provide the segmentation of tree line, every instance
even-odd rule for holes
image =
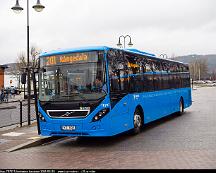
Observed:
[[[17,81],[19,81],[18,87],[22,88],[22,86],[20,86],[20,77],[23,72],[27,72],[27,60],[25,52],[20,52],[17,57],[16,62],[16,64],[13,70],[11,70],[11,73]],[[40,51],[42,50],[37,47],[33,45],[33,46],[30,47],[30,48],[29,65],[32,70],[38,68],[39,64],[39,62],[38,55],[42,52]]]
[[[191,78],[194,80],[216,80],[216,69],[214,69],[211,71],[209,71],[208,64],[207,60],[205,59],[196,59],[192,61],[189,64]]]

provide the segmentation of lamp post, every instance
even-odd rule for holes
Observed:
[[[126,36],[121,35],[119,38],[119,41],[117,45],[118,47],[122,47],[121,40],[122,37],[124,40],[124,50],[125,48],[125,40],[128,36],[130,39],[130,40],[128,44],[129,47],[133,46],[132,42],[131,41],[131,36],[130,35],[126,35]]]
[[[167,59],[168,58],[167,54],[160,54],[160,57]]]
[[[28,101],[28,125],[30,125],[30,99],[31,95],[30,78],[30,71],[29,54],[29,0],[27,0],[27,85]],[[15,6],[11,8],[15,13],[20,13],[23,9],[19,4],[19,0],[16,0],[16,2]],[[40,0],[37,0],[36,6],[35,4],[32,8],[36,9],[35,10],[35,11],[40,12],[46,7],[40,4]]]

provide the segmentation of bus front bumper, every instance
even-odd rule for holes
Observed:
[[[109,130],[101,127],[101,125],[93,124],[85,125],[87,126],[83,128],[83,125],[81,124],[77,124],[73,123],[72,125],[70,124],[66,124],[56,123],[58,124],[51,123],[45,122],[47,123],[41,122],[40,121],[40,125],[41,135],[44,136],[92,136],[99,137],[108,136],[112,136],[112,135]],[[86,130],[83,130],[84,128]]]

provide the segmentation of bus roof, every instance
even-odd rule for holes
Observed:
[[[145,52],[135,49],[124,49],[124,51],[137,54],[142,55],[148,56],[149,57],[153,59],[157,59],[171,62],[180,63],[185,65],[189,65],[186,63],[185,63],[178,61],[169,59],[159,58],[161,57],[156,57],[156,55],[154,54],[152,54]]]
[[[91,47],[82,47],[76,48],[66,49],[52,50],[54,51],[44,52],[39,55],[42,56],[49,56],[61,54],[73,53],[77,52],[81,52],[94,51],[103,50],[107,50],[111,48],[104,46],[93,46]]]
[[[83,47],[67,49],[62,49],[50,51],[41,53],[40,56],[49,56],[63,54],[79,52],[96,51],[101,51],[99,50],[103,51],[107,50],[112,49],[122,50],[126,52],[135,54],[147,56],[153,59],[157,59],[173,62],[179,63],[187,65],[187,63],[185,63],[178,61],[167,59],[156,57],[156,55],[154,54],[149,53],[145,52],[135,49],[124,49],[116,48],[105,46],[93,46],[89,47]]]

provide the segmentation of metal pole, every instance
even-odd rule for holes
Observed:
[[[24,86],[24,98],[22,99],[25,99],[25,83]]]
[[[131,39],[130,35],[123,36],[124,38],[124,50],[125,48],[125,41],[128,36],[130,40],[131,43]]]
[[[129,43],[131,44],[127,44],[130,46],[134,44],[131,43],[131,39],[130,35],[125,35],[127,36],[122,35],[120,36],[119,37],[119,44],[118,42],[117,46],[121,46],[122,45],[121,42],[121,37],[123,37],[124,41],[124,46],[123,44],[124,47],[123,48],[125,49],[125,41],[128,36],[130,38],[130,42]]]
[[[125,38],[127,37],[123,36],[124,38],[124,50],[125,48]]]
[[[28,125],[30,125],[31,124],[30,119],[30,98],[31,94],[30,79],[30,71],[29,56],[29,0],[27,0],[27,83],[28,87],[27,85],[28,99],[28,113],[27,111],[28,119]]]
[[[130,35],[126,35],[125,37],[124,35],[124,48],[125,46],[125,41],[128,36],[130,39],[131,42],[131,38]]]
[[[22,101],[20,99],[20,127],[22,127]]]
[[[38,134],[40,135],[41,134],[40,130],[39,121],[38,108],[37,104],[38,100],[37,93],[37,84],[35,83],[37,83],[35,75],[35,73],[33,70],[32,76],[33,74],[32,78],[33,76],[33,85],[34,91],[35,105],[35,109],[37,122]]]
[[[119,44],[121,44],[121,37],[125,38],[124,37],[122,34],[120,37],[119,35]],[[125,43],[124,46],[125,48]]]

